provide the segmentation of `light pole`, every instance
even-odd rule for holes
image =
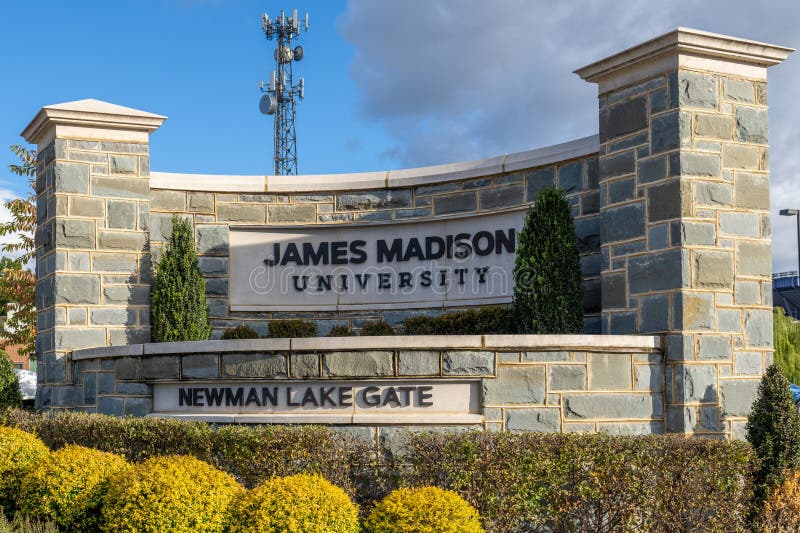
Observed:
[[[800,210],[794,209],[783,209],[778,213],[782,216],[792,216],[796,217],[797,225],[798,256],[798,278],[800,278]]]

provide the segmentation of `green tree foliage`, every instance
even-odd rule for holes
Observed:
[[[14,258],[4,258],[0,263],[0,301],[3,305],[4,312],[10,302],[15,304],[14,313],[4,322],[2,336],[13,344],[23,345],[19,352],[26,355],[33,355],[36,335],[35,276],[31,270],[24,267],[35,258],[34,234],[36,227],[35,182],[37,153],[16,144],[10,148],[19,159],[19,164],[10,164],[9,168],[12,174],[29,179],[30,191],[26,197],[16,198],[3,203],[11,214],[11,219],[0,224],[0,236],[14,236],[13,240],[0,246],[0,251],[7,253]]]
[[[194,234],[191,224],[183,218],[172,216],[173,231],[169,245],[157,265],[153,284],[151,304],[152,338],[156,342],[207,340],[211,333],[208,305],[205,295],[205,282],[199,269],[194,242]]]
[[[8,357],[5,352],[0,351],[0,410],[10,407],[21,407],[22,403],[22,397],[18,378],[14,370],[14,366]]]
[[[790,382],[796,384],[800,384],[800,322],[796,321],[785,314],[783,308],[777,307],[773,309],[774,341],[774,360],[776,365],[779,366]]]
[[[519,333],[558,334],[579,333],[583,331],[583,311],[580,260],[576,235],[570,207],[563,192],[554,188],[544,190],[536,202],[529,210],[522,230],[519,235],[514,272],[514,307]]]
[[[760,460],[760,465],[754,476],[756,501],[760,504],[765,500],[772,488],[783,481],[784,469],[800,467],[800,415],[790,393],[788,381],[778,365],[771,365],[763,377],[758,389],[758,395],[746,424],[747,438]]]

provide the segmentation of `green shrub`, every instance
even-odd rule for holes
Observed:
[[[30,471],[23,481],[19,506],[22,513],[32,518],[49,520],[59,525],[63,530],[76,532],[95,531],[99,523],[101,503],[107,491],[110,477],[124,469],[130,467],[126,460],[120,456],[80,446],[68,446],[54,452]]]
[[[9,521],[0,511],[0,533],[59,533],[58,527],[51,522],[43,522],[25,517],[20,514],[16,515],[13,520]]]
[[[361,327],[359,335],[363,336],[387,336],[396,335],[397,333],[393,326],[382,320],[372,322],[368,322]]]
[[[29,471],[47,458],[50,452],[46,445],[33,434],[18,429],[0,426],[0,510],[4,510],[9,516],[13,516],[13,512],[17,507],[22,481]]]
[[[300,474],[281,478],[273,478],[249,492],[236,503],[232,511],[233,521],[231,531],[235,533],[246,533],[254,531],[276,533],[355,533],[359,531],[358,508],[343,490],[317,475]]]
[[[0,351],[0,410],[11,407],[22,407],[22,397],[18,379],[12,363],[5,352]]]
[[[760,465],[755,474],[755,494],[757,505],[764,502],[772,488],[784,481],[783,472],[787,469],[800,467],[800,415],[791,395],[788,381],[778,366],[773,364],[768,368],[759,385],[757,398],[753,406],[746,425],[747,437],[760,461]]]
[[[160,532],[185,533],[226,531],[229,518],[229,505],[245,491],[231,476],[195,458],[186,456],[166,456],[151,458],[132,468],[122,470],[112,478],[103,506],[104,531],[116,533]]]
[[[744,443],[669,436],[627,437],[599,435],[524,433],[473,433],[459,434],[413,434],[404,441],[405,451],[398,461],[409,465],[402,482],[412,486],[431,485],[457,492],[479,511],[487,531],[646,531],[657,532],[690,531],[745,531],[744,517],[752,492],[748,482],[753,466],[750,448]]]
[[[800,322],[786,315],[782,307],[775,307],[773,310],[774,340],[774,363],[780,368],[791,383],[800,384]]]
[[[318,333],[317,323],[309,321],[296,319],[290,320],[274,320],[269,322],[268,338],[295,338],[316,337]]]
[[[453,312],[447,312],[440,315],[417,315],[403,320],[403,332],[408,335],[473,335],[496,334],[510,334],[515,333],[514,309],[503,307],[484,307],[484,308]]]
[[[342,337],[355,336],[355,332],[348,326],[344,325],[340,325],[332,327],[327,336],[330,337]]]
[[[394,491],[381,501],[375,505],[365,525],[371,533],[482,533],[478,512],[456,493],[435,487],[424,487],[415,489],[400,488]]]
[[[199,269],[194,242],[194,234],[191,223],[185,219],[173,214],[172,221],[173,230],[169,245],[158,262],[152,286],[151,308],[152,338],[157,342],[207,340],[211,333],[208,305],[205,294],[205,281]]]
[[[221,339],[225,340],[240,339],[256,339],[260,338],[259,334],[252,328],[246,325],[241,325],[236,327],[227,329],[224,332]]]
[[[582,279],[578,246],[571,209],[563,192],[554,188],[544,190],[528,212],[522,229],[519,235],[514,268],[514,308],[519,332],[535,334],[560,334],[581,333],[583,329],[583,294],[581,286]]]

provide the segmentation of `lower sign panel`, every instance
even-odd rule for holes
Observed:
[[[340,381],[165,383],[154,384],[154,415],[199,419],[218,422],[269,423],[404,424],[473,424],[481,422],[478,381],[394,381]]]

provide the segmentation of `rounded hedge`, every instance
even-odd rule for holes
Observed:
[[[46,445],[34,435],[14,428],[0,426],[0,508],[4,509],[11,516],[17,505],[22,480],[29,471],[47,458],[50,452]]]
[[[188,456],[164,456],[151,458],[132,468],[124,470],[113,477],[102,510],[104,531],[117,533],[158,532],[169,531],[175,533],[206,532],[221,532],[226,530],[230,505],[244,490],[233,477],[196,458]]]
[[[800,531],[800,469],[794,469],[786,472],[784,481],[773,490],[764,505],[763,520],[763,530],[769,532]]]
[[[109,478],[130,466],[124,458],[118,455],[75,445],[70,445],[54,452],[37,466],[30,471],[23,481],[19,505],[22,514],[42,520],[53,521],[65,531],[91,531],[96,529],[99,521],[101,504],[109,486]]]
[[[368,530],[375,533],[483,533],[477,510],[466,502],[463,498],[454,492],[434,487],[424,487],[413,489],[397,489],[375,505],[365,524]]]
[[[249,492],[233,506],[231,533],[259,532],[265,533],[354,533],[359,531],[358,508],[344,491],[319,475],[300,474],[279,478],[272,478]]]

